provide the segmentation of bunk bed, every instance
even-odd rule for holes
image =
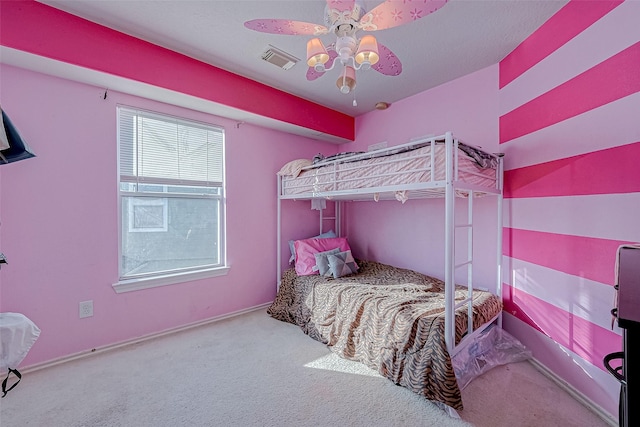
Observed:
[[[290,162],[278,174],[277,236],[278,294],[267,312],[274,318],[296,324],[309,336],[326,344],[340,356],[366,364],[387,378],[427,398],[458,410],[464,408],[451,360],[463,346],[467,346],[491,324],[501,325],[501,294],[500,265],[502,257],[502,157],[463,143],[448,132],[441,136],[420,138],[405,144],[362,153],[344,153],[309,164],[298,160]],[[330,200],[335,202],[334,229],[341,235],[343,201],[409,200],[434,197],[445,198],[445,260],[443,280],[369,260],[353,259],[353,275],[301,275],[292,268],[283,270],[281,251],[282,202],[286,200]],[[474,288],[473,263],[473,200],[480,196],[497,196],[497,279],[494,292]],[[466,232],[467,259],[455,260],[455,232]],[[456,197],[464,199],[467,205],[467,223],[455,224]],[[453,283],[457,269],[466,269],[467,284],[462,286]],[[320,233],[325,219],[320,208]]]

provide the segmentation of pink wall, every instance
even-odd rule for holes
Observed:
[[[38,157],[1,167],[0,246],[11,263],[1,270],[0,312],[20,312],[32,319],[42,330],[42,334],[23,363],[27,366],[244,309],[271,301],[275,294],[276,270],[275,254],[276,238],[276,172],[285,162],[298,157],[310,158],[318,152],[335,152],[335,145],[246,124],[238,126],[233,121],[112,91],[102,100],[103,89],[0,64],[1,104]],[[226,134],[227,198],[227,231],[228,259],[231,269],[227,276],[119,294],[115,293],[111,285],[118,280],[116,104],[124,104],[223,126]],[[296,227],[286,224],[285,238],[293,238],[297,232],[316,229],[316,215],[309,215],[308,205],[294,211]],[[79,320],[78,302],[93,299],[95,316]]]
[[[637,114],[640,109],[640,30],[637,23],[640,19],[640,3],[636,1],[584,2],[572,1],[500,63],[500,150],[506,152],[504,260],[506,328],[532,349],[536,358],[611,414],[617,413],[619,385],[604,369],[602,359],[605,354],[623,349],[618,327],[612,330],[609,310],[613,307],[616,248],[622,243],[640,241],[640,230],[637,225],[637,208],[640,204],[640,174],[637,164],[640,153],[640,131]]]
[[[498,152],[498,128],[497,123],[498,101],[498,66],[495,65],[393,104],[388,110],[371,112],[356,119],[357,138],[355,142],[343,146],[345,151],[367,150],[368,145],[384,141],[390,146],[400,144],[423,135],[439,135],[451,130],[455,136],[468,143],[481,146],[489,152]],[[413,269],[442,278],[444,273],[444,199],[410,200],[404,204],[394,201],[371,203],[352,203],[347,205],[347,218],[348,230],[356,256],[375,260]],[[477,199],[474,221],[477,230],[474,262],[477,285],[495,289],[497,275],[496,262],[497,258],[496,245],[497,228],[496,209],[496,198]],[[464,222],[466,208],[463,202],[457,210],[459,222]],[[465,280],[459,276],[460,283]]]

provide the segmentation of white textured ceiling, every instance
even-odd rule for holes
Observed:
[[[357,72],[358,83],[354,93],[358,106],[352,106],[354,96],[341,94],[335,84],[338,71],[334,70],[311,82],[306,80],[306,42],[312,36],[298,36],[265,34],[246,29],[243,24],[247,20],[262,18],[281,18],[323,24],[324,0],[255,1],[245,0],[226,1],[216,0],[201,1],[189,0],[40,0],[44,3],[219,67],[353,116],[373,110],[377,101],[394,102],[497,63],[565,4],[567,0],[451,0],[438,11],[412,23],[374,33],[380,42],[392,50],[402,62],[403,72],[398,76],[386,76],[372,70]],[[260,55],[270,44],[302,59],[292,69],[284,70],[262,60]],[[365,9],[370,10],[382,2],[364,0]],[[322,38],[326,45],[333,41],[330,34]]]

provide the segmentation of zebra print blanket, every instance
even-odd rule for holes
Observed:
[[[278,295],[266,312],[276,319],[298,325],[310,337],[325,344],[339,356],[365,364],[396,384],[403,386],[428,399],[444,403],[458,410],[463,408],[461,395],[444,338],[444,283],[440,280],[409,270],[397,268],[376,262],[357,260],[360,269],[357,274],[334,279],[317,276],[297,276],[293,268],[284,272]],[[500,299],[488,292],[474,291],[474,329],[492,319],[503,308]],[[465,306],[456,311],[456,342],[460,341],[466,331],[467,312]],[[466,290],[456,290],[456,301],[466,298]]]

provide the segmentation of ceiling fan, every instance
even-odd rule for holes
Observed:
[[[338,65],[343,67],[336,83],[342,93],[348,94],[355,88],[356,82],[355,72],[360,69],[365,70],[372,68],[385,75],[396,76],[402,72],[402,63],[391,50],[377,41],[373,35],[365,35],[359,38],[357,34],[360,31],[369,32],[383,30],[412,22],[438,10],[448,1],[446,0],[387,0],[367,13],[364,9],[362,0],[326,0],[324,15],[324,25],[285,19],[256,19],[245,22],[244,26],[249,29],[270,34],[295,35],[306,35],[317,36],[307,42],[307,64],[309,68],[306,74],[307,81],[315,80]],[[335,41],[326,47],[318,37],[332,33],[336,35]]]

